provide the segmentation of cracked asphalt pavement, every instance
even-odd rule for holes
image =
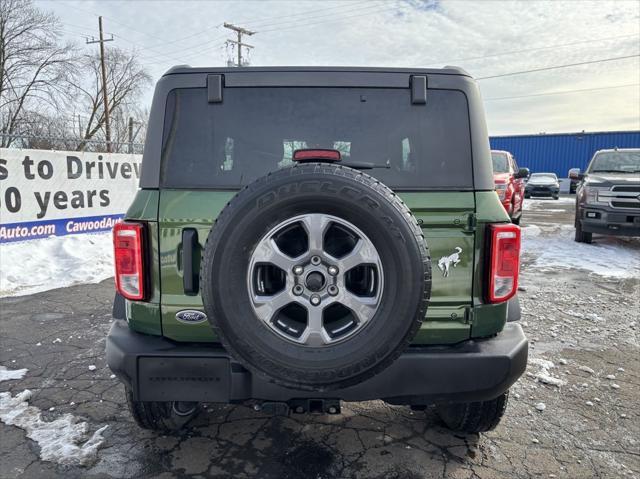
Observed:
[[[23,430],[0,422],[0,478],[243,478],[482,478],[605,478],[640,477],[640,372],[638,334],[640,319],[640,277],[623,279],[596,275],[583,270],[536,266],[535,254],[524,252],[520,296],[523,309],[522,324],[531,342],[530,364],[526,375],[514,386],[505,418],[496,430],[482,436],[453,434],[444,428],[432,409],[418,412],[377,401],[345,404],[340,416],[298,415],[287,417],[270,416],[247,407],[208,405],[183,435],[164,436],[136,428],[126,409],[122,385],[112,376],[104,360],[105,337],[109,328],[113,290],[112,281],[48,291],[35,295],[0,299],[0,364],[10,369],[29,368],[25,378],[0,382],[0,390],[16,394],[28,388],[34,392],[29,404],[38,407],[48,421],[69,413],[88,422],[91,433],[106,424],[105,441],[93,462],[84,466],[67,466],[40,460],[38,444],[27,438]],[[554,238],[573,223],[572,203],[548,201],[524,212],[523,227],[533,222],[540,226],[542,237]],[[596,238],[596,245],[604,243],[640,251],[640,240]]]

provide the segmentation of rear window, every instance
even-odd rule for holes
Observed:
[[[395,189],[469,189],[473,187],[468,110],[466,98],[462,92],[450,90],[429,90],[427,105],[411,104],[409,89],[335,88],[301,88],[225,88],[222,103],[208,103],[206,89],[175,89],[168,95],[163,136],[161,185],[168,188],[238,188],[272,171],[292,165],[293,150],[304,148],[331,148],[341,151],[342,163],[372,163],[380,167],[365,171]]]
[[[550,173],[535,173],[530,176],[530,179],[538,179],[551,180],[556,181],[558,177],[554,174]]]
[[[508,173],[509,171],[508,157],[505,153],[497,152],[491,152],[494,173]]]

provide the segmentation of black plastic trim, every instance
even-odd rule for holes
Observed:
[[[218,103],[222,102],[223,96],[223,75],[208,75],[207,79],[208,101],[210,103]]]
[[[413,104],[427,104],[427,76],[411,76],[411,95]]]
[[[219,344],[178,343],[159,336],[144,335],[130,330],[124,321],[119,320],[114,322],[107,338],[106,356],[109,367],[132,392],[136,400],[166,400],[240,402],[249,400],[288,401],[297,398],[334,398],[350,401],[381,399],[403,404],[426,404],[488,400],[497,397],[509,388],[525,371],[528,353],[528,343],[519,324],[509,322],[502,332],[493,338],[467,341],[455,345],[410,347],[389,367],[376,376],[359,384],[343,389],[324,392],[311,392],[284,388],[251,373],[236,363]],[[191,373],[186,366],[196,364],[202,373]],[[143,377],[144,371],[154,371],[153,378]]]
[[[512,322],[521,320],[521,309],[519,301],[517,294],[507,302],[507,322]]]
[[[115,294],[112,311],[112,315],[114,319],[119,320],[126,320],[126,307],[125,298],[117,292]]]
[[[199,285],[199,272],[195,271],[194,265],[195,253],[198,243],[198,235],[197,230],[190,228],[185,228],[182,232],[182,254],[183,276],[183,288],[186,295],[195,295],[198,293]]]

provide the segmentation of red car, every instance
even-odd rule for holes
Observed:
[[[513,156],[510,152],[497,150],[491,150],[495,187],[502,204],[514,224],[519,224],[522,214],[522,209],[524,197],[525,183],[524,179],[529,176],[529,170],[526,168],[519,168]]]

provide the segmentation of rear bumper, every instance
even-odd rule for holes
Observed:
[[[607,235],[626,236],[640,236],[640,212],[616,209],[605,207],[582,205],[580,209],[579,219],[581,223],[582,229],[585,232]]]
[[[532,196],[555,196],[559,195],[559,188],[555,187],[525,187],[525,194]]]
[[[373,378],[348,388],[324,392],[310,392],[284,388],[250,372],[231,359],[225,350],[218,344],[180,344],[161,337],[141,334],[130,330],[125,321],[115,320],[107,339],[106,354],[109,367],[127,387],[133,391],[134,399],[144,401],[192,401],[229,403],[256,400],[284,402],[304,398],[356,401],[379,399],[398,404],[424,404],[486,400],[497,397],[509,388],[525,371],[528,352],[528,344],[521,327],[514,323],[507,323],[503,331],[495,337],[481,340],[471,340],[448,346],[411,347],[387,369]]]

